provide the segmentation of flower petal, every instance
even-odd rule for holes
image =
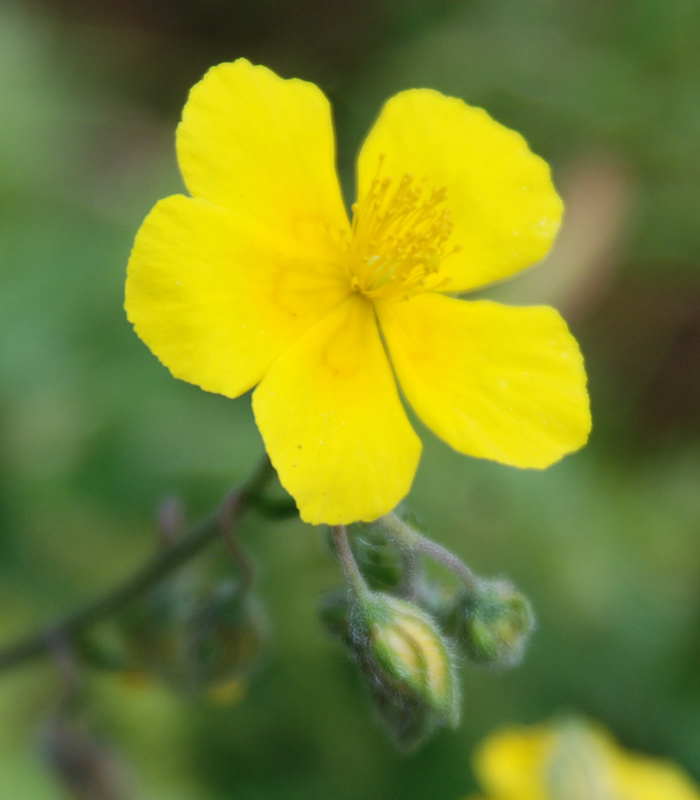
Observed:
[[[465,291],[506,277],[542,258],[548,252],[559,225],[563,206],[552,184],[547,164],[531,152],[522,136],[496,122],[483,110],[432,90],[418,89],[400,93],[387,102],[363,146],[358,161],[358,200],[364,197],[378,171],[381,154],[385,156],[380,175],[396,179],[411,173],[418,180],[426,179],[427,189],[447,188],[454,229],[449,245],[458,244],[462,250],[449,256],[442,265],[439,275],[450,278],[446,291]]]
[[[419,295],[407,301],[377,304],[377,314],[399,382],[407,398],[424,422],[458,451],[520,467],[543,468],[586,443],[591,424],[583,363],[578,347],[559,314],[550,307],[521,308],[504,306],[490,301],[468,302],[433,293]]]
[[[474,769],[480,785],[487,793],[490,800],[499,798],[537,800],[547,800],[546,771],[549,757],[556,740],[556,733],[545,726],[534,726],[530,728],[505,728],[489,736],[477,749],[474,756]]]
[[[276,360],[253,395],[253,409],[268,452],[282,484],[296,500],[302,519],[312,523],[344,524],[375,519],[393,509],[409,490],[419,459],[421,444],[409,423],[400,401],[394,378],[380,339],[371,304],[359,295],[353,295],[344,304],[327,315]]]
[[[270,229],[292,237],[312,237],[333,247],[341,232],[349,229],[335,168],[335,149],[330,107],[324,95],[315,85],[297,79],[283,80],[265,67],[251,65],[246,59],[240,59],[211,68],[202,80],[192,88],[177,133],[178,160],[187,186],[192,195],[206,199],[266,224]]]
[[[204,388],[234,398],[255,385],[276,356],[330,310],[348,297],[347,282],[341,270],[297,241],[275,235],[216,205],[179,195],[161,200],[147,217],[137,235],[128,268],[125,308],[138,335],[175,376]]]
[[[616,759],[610,764],[617,796],[635,798],[635,800],[700,800],[700,790],[683,769],[670,762],[633,753],[626,753],[617,747]]]

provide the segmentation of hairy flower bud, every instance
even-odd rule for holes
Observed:
[[[189,678],[195,688],[205,688],[209,697],[217,702],[224,702],[227,697],[232,701],[240,697],[245,678],[254,666],[260,655],[265,635],[265,624],[261,608],[253,595],[242,591],[240,585],[234,581],[225,581],[212,588],[210,592],[201,598],[187,624],[185,653],[188,666]]]
[[[470,659],[476,663],[493,666],[508,667],[516,665],[520,660],[535,623],[532,607],[526,597],[505,580],[482,581],[476,591],[470,590],[459,593],[446,616],[445,623],[447,629]]]
[[[375,593],[356,601],[350,616],[350,645],[372,692],[378,712],[401,748],[409,749],[415,746],[439,725],[456,726],[459,720],[459,689],[450,650],[431,618],[416,606],[386,594]]]

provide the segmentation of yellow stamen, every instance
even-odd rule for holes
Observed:
[[[352,240],[349,246],[349,270],[352,289],[371,299],[405,299],[418,292],[445,288],[450,279],[440,279],[438,275],[441,263],[445,258],[461,249],[458,244],[447,250],[446,244],[452,233],[453,226],[446,188],[432,189],[427,194],[426,179],[418,183],[413,175],[405,174],[397,183],[390,177],[379,177],[385,156],[381,155],[377,172],[365,197],[353,206]]]

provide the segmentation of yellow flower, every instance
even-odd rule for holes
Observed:
[[[486,740],[476,754],[475,767],[477,775],[490,800],[700,800],[700,792],[683,771],[670,762],[623,751],[604,729],[590,723],[571,720],[562,724],[508,729],[496,733]]]
[[[258,385],[252,397],[255,417],[274,467],[307,522],[337,524],[372,520],[394,508],[410,489],[422,446],[403,409],[397,386],[425,424],[458,451],[520,467],[543,468],[585,443],[590,427],[584,370],[578,347],[557,312],[547,307],[511,308],[487,301],[465,302],[450,296],[507,277],[538,260],[548,251],[563,211],[545,163],[529,151],[524,140],[480,110],[430,90],[409,90],[390,99],[364,143],[357,164],[357,200],[349,223],[336,175],[333,131],[329,104],[317,86],[298,80],[285,80],[243,59],[212,68],[190,93],[177,134],[178,161],[191,197],[176,195],[157,203],[137,235],[128,270],[125,307],[137,333],[176,377],[233,398]]]

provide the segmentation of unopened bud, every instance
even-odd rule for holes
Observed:
[[[477,590],[459,593],[445,620],[447,629],[470,659],[476,663],[493,666],[508,667],[516,665],[521,659],[526,645],[535,623],[532,607],[526,597],[505,580],[483,581]]]
[[[188,666],[188,678],[195,691],[205,689],[210,697],[221,703],[226,696],[232,704],[245,694],[247,683],[246,677],[255,665],[260,656],[265,636],[265,623],[262,609],[254,596],[241,590],[240,585],[232,580],[217,585],[207,596],[203,597],[188,623],[186,631],[186,659]]]
[[[141,673],[163,681],[172,686],[178,684],[182,666],[186,625],[195,601],[195,588],[192,573],[181,573],[161,583],[136,602],[127,607],[117,618],[118,630],[122,637],[125,654],[124,669],[129,676]]]
[[[207,696],[221,704],[227,697],[232,703],[244,696],[247,679],[261,654],[266,632],[264,616],[256,597],[240,582],[232,579],[209,584],[196,582],[193,576],[178,576],[176,580],[161,584],[122,616],[120,630],[125,654],[121,668],[128,675],[148,675],[162,681],[175,690],[198,696]]]
[[[460,714],[459,689],[449,648],[430,617],[415,605],[385,594],[374,593],[365,598],[357,600],[350,617],[350,640],[358,663],[369,683],[379,712],[399,745],[407,749],[415,746],[438,725],[457,726]]]

